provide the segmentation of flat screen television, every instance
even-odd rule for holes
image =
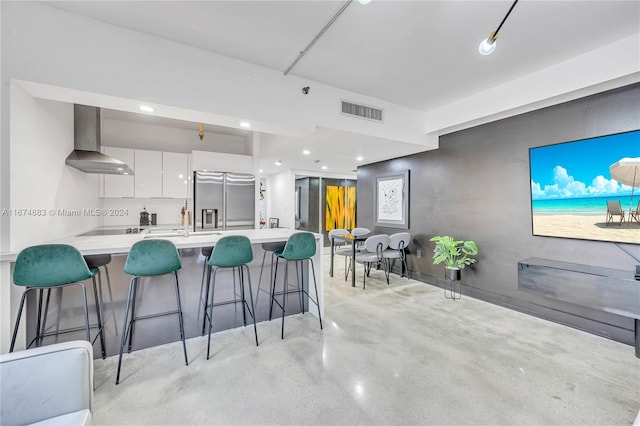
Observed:
[[[640,244],[640,203],[640,130],[533,148],[529,149],[530,167],[531,203],[533,235]],[[627,177],[620,177],[623,170]]]

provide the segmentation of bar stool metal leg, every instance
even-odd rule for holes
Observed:
[[[136,305],[137,295],[139,284],[141,277],[137,277],[133,283],[133,295],[131,301],[131,316],[129,336],[128,347],[127,352],[131,353],[132,348],[133,336],[135,332],[136,316]]]
[[[133,290],[134,282],[138,277],[133,277],[130,281],[128,291],[128,295],[126,304],[124,322],[122,331],[120,348],[119,353],[118,365],[117,370],[116,385],[120,384],[119,383],[121,368],[124,346],[126,345],[128,334],[131,324],[129,320],[129,313],[131,302]]]
[[[20,321],[21,318],[24,305],[28,292],[32,290],[32,288],[27,288],[22,294],[18,312],[17,317],[12,335],[12,338],[9,352],[13,352],[14,348]]]
[[[102,358],[106,360],[106,349],[104,331],[104,326],[102,320],[100,299],[98,293],[95,275],[92,280],[93,282],[94,296],[96,307],[96,311],[98,332],[100,337]]]
[[[178,278],[177,271],[174,271],[172,275],[174,276],[175,284],[175,290],[176,294],[177,306],[179,321],[180,334],[183,345],[183,348],[185,360],[185,365],[188,365],[187,351],[186,347],[184,327],[183,320],[183,316],[181,306],[181,302],[179,288],[179,283]]]
[[[202,334],[200,335],[204,336],[206,329],[206,323],[207,309],[209,305],[209,284],[211,279],[212,271],[212,267],[206,264],[207,269],[206,280],[206,286],[205,297],[203,303],[203,307],[204,307],[203,311]]]
[[[256,343],[256,347],[257,346],[259,345],[257,333],[257,328],[255,314],[255,306],[252,294],[252,287],[250,273],[249,268],[247,265],[243,265],[247,272],[249,291],[251,306],[253,306],[253,310],[252,311],[250,310],[251,315],[253,319],[254,331]],[[247,308],[249,309],[248,305]],[[245,303],[246,305],[246,300]]]
[[[209,268],[212,270],[211,275],[211,302],[209,305],[209,324],[208,333],[207,356],[207,360],[210,359],[210,350],[211,336],[213,320],[214,295],[215,291],[215,280],[217,268]]]

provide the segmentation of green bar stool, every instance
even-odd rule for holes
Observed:
[[[285,306],[286,298],[287,294],[298,293],[301,297],[304,293],[311,302],[315,303],[318,308],[318,315],[321,331],[323,328],[320,309],[314,263],[312,258],[316,253],[316,242],[314,234],[307,232],[299,232],[293,234],[289,237],[283,250],[275,253],[276,257],[275,274],[277,276],[278,261],[281,259],[285,261],[285,278],[283,291],[275,292],[275,276],[273,283],[271,294],[271,300],[270,319],[274,301],[281,308],[282,312],[281,340],[284,338],[284,328]],[[309,260],[312,268],[315,292],[315,301],[304,288],[303,281],[301,278],[303,271],[302,265],[304,260]],[[296,269],[300,264],[299,273],[295,273],[298,281],[298,288],[291,290],[287,288],[288,272],[288,265],[290,261],[296,262]],[[281,305],[275,297],[282,294],[282,303]],[[302,312],[304,315],[304,304],[302,304]]]
[[[93,344],[100,337],[103,360],[106,356],[106,350],[100,303],[97,290],[95,277],[98,271],[94,268],[90,269],[79,251],[70,245],[58,244],[48,244],[29,247],[21,251],[17,257],[13,273],[14,285],[26,287],[22,295],[10,346],[10,352],[13,352],[24,305],[28,293],[34,290],[39,290],[37,313],[36,336],[27,346],[28,349],[35,341],[36,346],[40,346],[44,337],[85,330],[86,340]],[[85,322],[84,326],[46,333],[46,316],[51,289],[62,288],[73,285],[77,285],[81,287],[82,292]],[[88,305],[85,285],[81,282],[90,278],[93,283],[97,324],[92,326],[89,322]],[[42,319],[42,305],[43,293],[44,289],[48,290],[44,319]],[[92,342],[90,334],[90,328],[97,328],[98,332]]]
[[[176,247],[171,241],[159,239],[150,239],[136,242],[131,248],[124,267],[124,272],[133,276],[130,281],[120,347],[116,381],[116,386],[119,382],[124,346],[128,343],[128,353],[131,352],[136,321],[174,314],[178,314],[180,334],[183,345],[185,365],[188,365],[187,351],[186,346],[177,272],[181,267],[181,260]],[[141,277],[151,277],[170,273],[174,279],[177,306],[177,310],[136,317],[136,300]],[[129,319],[129,311],[131,311],[131,316]]]
[[[207,293],[207,302],[210,287],[211,299],[205,307],[205,319],[209,321],[208,335],[207,359],[210,359],[210,352],[211,334],[213,326],[213,308],[216,306],[241,303],[243,306],[243,317],[244,325],[246,328],[246,313],[245,306],[253,320],[254,332],[255,336],[256,346],[259,344],[258,340],[255,313],[255,308],[251,283],[250,271],[248,265],[253,259],[253,252],[250,240],[244,236],[228,236],[220,239],[215,245],[212,253],[207,262],[209,266]],[[217,270],[224,268],[231,268],[234,275],[234,298],[230,300],[215,302],[214,300],[216,277]],[[235,272],[239,274],[240,298],[238,298],[235,289]],[[248,282],[248,287],[250,304],[247,303],[245,295],[245,269]],[[207,314],[206,308],[210,308]]]

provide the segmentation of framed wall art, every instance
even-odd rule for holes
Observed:
[[[375,211],[375,226],[409,229],[409,183],[410,173],[408,169],[404,171],[387,173],[377,176],[374,189]]]

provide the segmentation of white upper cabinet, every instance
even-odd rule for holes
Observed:
[[[162,196],[166,198],[188,198],[189,191],[188,191],[190,179],[189,178],[189,154],[164,152],[162,154]]]
[[[175,198],[182,199],[189,198],[191,182],[189,168],[190,154],[110,147],[103,147],[103,153],[123,161],[134,169],[134,176],[104,174],[102,178],[99,197],[116,198]]]
[[[125,198],[133,198],[135,194],[134,191],[134,176],[126,175],[120,175],[104,174],[104,197]],[[135,154],[133,149],[112,147],[103,147],[104,154],[122,161],[134,169],[134,173],[137,173],[137,169],[135,165]]]
[[[162,197],[162,152],[158,151],[135,150],[135,198],[151,198]]]

